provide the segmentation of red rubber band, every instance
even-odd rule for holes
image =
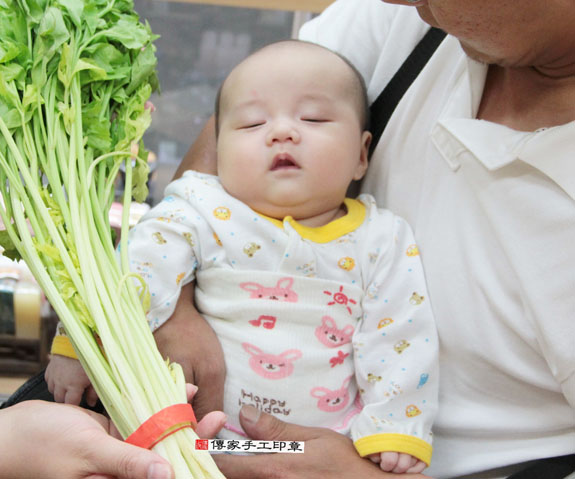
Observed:
[[[197,424],[196,417],[190,404],[174,404],[163,409],[153,415],[138,427],[125,441],[130,444],[145,448],[150,449],[165,438],[178,431],[187,427],[195,428]]]

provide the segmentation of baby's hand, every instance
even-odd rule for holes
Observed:
[[[45,377],[50,393],[52,393],[56,402],[75,405],[79,405],[85,392],[85,399],[88,405],[92,407],[96,405],[98,398],[96,393],[91,384],[89,379],[78,360],[55,354],[51,358],[46,370]]]
[[[368,457],[373,461],[380,464],[381,469],[386,472],[397,473],[401,474],[406,473],[412,473],[416,474],[421,472],[425,469],[426,465],[424,462],[408,454],[387,451],[377,454],[373,454]]]

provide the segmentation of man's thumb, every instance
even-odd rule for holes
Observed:
[[[173,479],[174,475],[171,467],[168,462],[153,452],[127,444],[112,438],[108,437],[106,443],[102,443],[98,449],[97,462],[95,466],[99,474],[103,473],[121,479]]]
[[[265,413],[250,405],[244,405],[240,411],[240,422],[243,429],[250,438],[257,440],[305,440],[313,430],[310,428],[301,427],[293,424],[284,422],[269,414]]]

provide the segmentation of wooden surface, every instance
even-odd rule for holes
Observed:
[[[227,6],[249,8],[272,9],[294,11],[320,12],[335,0],[155,0],[158,1],[176,1],[184,3],[192,3]]]
[[[41,326],[40,337],[36,339],[31,339],[19,338],[8,335],[0,335],[0,375],[7,377],[32,375],[40,371],[46,367],[48,360],[49,349],[54,335],[58,320],[57,316],[52,312],[49,316],[42,318]]]
[[[5,398],[9,396],[18,389],[21,385],[25,383],[29,376],[8,377],[0,376],[0,397],[5,397]]]

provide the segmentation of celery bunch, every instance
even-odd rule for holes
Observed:
[[[6,255],[24,259],[62,321],[79,357],[107,411],[125,438],[154,413],[172,404],[187,402],[182,368],[175,364],[168,365],[160,355],[146,321],[143,301],[129,273],[126,246],[129,208],[132,198],[142,202],[147,194],[147,158],[141,139],[151,120],[144,103],[157,86],[154,36],[147,24],[141,24],[130,0],[0,0],[0,193],[2,197],[0,212],[5,228],[0,237]],[[223,477],[206,451],[194,451],[195,433],[188,427],[165,439],[153,448],[172,463],[178,479]],[[121,263],[117,260],[108,212],[114,197],[114,184],[122,163],[125,167],[124,215],[121,238]]]

